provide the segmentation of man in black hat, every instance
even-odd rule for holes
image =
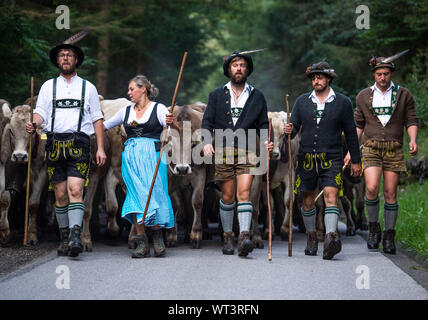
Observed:
[[[60,231],[60,245],[58,249],[58,255],[69,255],[75,258],[83,249],[80,240],[84,212],[83,193],[83,188],[88,179],[90,162],[90,140],[89,136],[95,132],[97,143],[96,161],[98,166],[102,166],[106,158],[103,146],[103,116],[101,112],[98,94],[95,86],[88,81],[79,77],[76,72],[76,68],[82,64],[84,57],[82,50],[73,44],[63,43],[53,48],[50,53],[51,62],[60,69],[60,76],[45,82],[40,90],[33,116],[33,123],[29,122],[25,125],[28,133],[33,133],[38,126],[45,124],[42,132],[47,133],[46,154],[47,168],[50,186],[54,191],[56,200],[55,207],[56,216]]]
[[[359,139],[363,134],[362,158],[366,188],[365,205],[369,222],[369,237],[367,243],[368,249],[378,249],[380,241],[382,236],[383,252],[395,255],[396,249],[394,241],[396,220],[398,215],[397,188],[401,171],[406,172],[403,150],[403,126],[407,131],[409,138],[409,155],[416,155],[418,150],[417,142],[418,126],[418,119],[415,112],[415,105],[413,97],[407,88],[396,85],[392,80],[392,75],[395,69],[393,61],[409,50],[407,50],[390,57],[373,57],[369,63],[374,76],[375,84],[362,90],[356,97],[356,109],[354,115]],[[384,211],[384,227],[383,238],[379,221],[379,200],[378,196],[382,173],[383,175]],[[345,162],[349,159],[348,155]]]
[[[255,165],[250,159],[256,147],[256,141],[249,141],[249,130],[255,130],[268,129],[267,105],[263,93],[247,83],[247,77],[253,72],[253,65],[252,58],[246,54],[235,52],[224,61],[223,67],[224,75],[231,80],[227,84],[211,92],[202,122],[202,128],[208,131],[209,138],[216,129],[216,142],[215,181],[220,185],[222,192],[222,198],[220,202],[220,216],[224,233],[224,239],[223,254],[234,254],[233,241],[234,237],[233,228],[235,202],[235,188],[236,190],[237,209],[240,233],[238,239],[238,256],[246,256],[253,250],[254,245],[250,238],[250,232],[252,213],[253,208],[250,199],[250,191]],[[215,151],[211,141],[204,140],[204,155],[211,157]],[[268,143],[267,147],[270,152],[273,148],[273,143]],[[226,130],[222,136],[217,134]]]
[[[361,171],[361,160],[353,113],[352,104],[349,98],[339,93],[334,92],[330,84],[337,76],[326,60],[307,67],[306,74],[312,83],[313,91],[299,96],[294,105],[289,124],[285,125],[284,132],[293,138],[301,129],[301,138],[298,156],[298,166],[296,172],[296,189],[302,192],[303,201],[301,210],[307,233],[307,246],[305,250],[305,255],[317,255],[318,243],[315,226],[316,216],[315,198],[318,187],[324,191],[324,198],[326,207],[324,220],[326,229],[323,254],[323,259],[330,260],[341,250],[341,242],[336,231],[340,212],[338,206],[338,198],[339,192],[342,187],[342,169],[343,165],[342,144],[342,132],[344,132],[348,149],[350,150],[351,160],[351,174],[355,176],[359,175]]]

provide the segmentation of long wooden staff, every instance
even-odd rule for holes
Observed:
[[[33,135],[31,133],[29,136],[29,141],[28,146],[29,144],[28,157],[27,173],[26,188],[26,199],[25,216],[24,235],[23,246],[27,245],[28,237],[28,229],[29,211],[29,207],[30,185],[31,166],[32,154],[32,139]],[[32,124],[33,120],[33,108],[34,82],[34,77],[31,77],[30,96],[31,94],[30,103],[31,110],[30,117],[30,121]]]
[[[151,198],[151,196],[156,178],[160,164],[162,156],[165,139],[162,139],[161,144],[161,146],[157,163],[152,181],[150,188],[146,205],[144,210],[143,219],[143,226],[145,223],[145,219],[148,209]],[[187,56],[187,52],[185,52],[183,57],[181,66],[177,82],[174,93],[170,110],[170,112],[172,115],[175,104],[176,98],[178,91],[178,90],[182,76],[183,71]],[[164,136],[165,131],[167,128],[166,126],[163,131],[164,131],[161,137]]]
[[[269,230],[268,243],[268,260],[271,261],[272,259],[272,215],[271,211],[270,194],[270,185],[269,176],[270,164],[269,166],[270,160],[270,154],[268,150],[267,157],[267,195],[268,215],[268,226]],[[272,142],[271,141],[271,124],[272,120],[270,118],[269,120],[268,139],[268,143]]]
[[[293,174],[292,168],[293,162],[292,164],[291,145],[291,135],[292,134],[288,135],[288,147],[289,169],[289,234],[288,255],[292,257],[292,230],[293,226],[292,222],[293,208],[293,185],[292,180],[293,182],[292,172]],[[290,119],[289,102],[288,100],[289,96],[287,93],[285,97],[286,98],[287,118],[287,123],[290,123]]]

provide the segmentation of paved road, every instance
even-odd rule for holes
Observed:
[[[96,243],[92,253],[85,252],[75,260],[65,257],[57,257],[54,252],[0,280],[0,299],[155,299],[187,300],[192,299],[212,300],[225,299],[262,300],[295,299],[407,299],[428,300],[428,291],[422,287],[381,253],[367,251],[365,242],[360,236],[348,237],[344,236],[344,225],[340,224],[343,248],[333,261],[322,261],[322,243],[316,257],[305,256],[303,252],[306,242],[305,234],[294,233],[293,257],[288,257],[288,243],[277,240],[273,242],[273,260],[268,262],[267,246],[262,250],[256,250],[246,258],[222,255],[220,241],[203,241],[201,249],[197,250],[183,244],[178,247],[167,250],[167,257],[161,258],[131,259],[126,244],[114,247]],[[65,279],[69,273],[69,282]]]

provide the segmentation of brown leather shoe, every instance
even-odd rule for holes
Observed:
[[[242,232],[241,232],[238,238],[238,255],[241,256],[247,256],[254,248],[254,244],[250,239],[250,235],[248,231],[244,231]]]
[[[316,231],[311,231],[313,232],[308,232],[306,233],[307,237],[307,246],[305,249],[305,255],[316,256],[317,254],[318,244],[318,240]]]
[[[378,222],[369,222],[369,235],[368,239],[367,244],[368,249],[377,249],[379,248],[379,244],[381,240],[382,233],[380,225]]]
[[[234,233],[232,232],[225,232],[223,233],[224,241],[223,248],[222,250],[223,254],[228,255],[233,255],[234,253],[234,247],[233,243],[234,237]]]
[[[144,233],[142,234],[137,234],[136,237],[137,246],[136,248],[132,253],[132,258],[143,258],[149,256],[150,256],[150,251],[149,242],[146,234]]]
[[[335,255],[341,251],[341,242],[339,238],[339,235],[335,232],[331,232],[327,234],[326,234],[324,242],[324,243],[323,259],[328,260],[332,259]]]
[[[390,229],[383,232],[383,240],[382,238],[383,250],[384,252],[390,254],[395,254],[396,252],[396,247],[394,241],[395,234],[395,230]]]

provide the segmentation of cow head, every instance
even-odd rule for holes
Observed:
[[[26,122],[30,121],[31,107],[27,105],[22,105],[14,108],[11,117],[10,122],[6,126],[3,135],[2,140],[2,144],[6,149],[1,151],[6,153],[11,154],[11,161],[18,163],[26,163],[29,157],[28,153],[29,135],[26,131],[25,126]]]
[[[281,156],[281,152],[280,152],[282,145],[284,141],[284,135],[285,135],[283,131],[284,123],[285,120],[282,114],[277,112],[269,112],[268,114],[269,120],[270,118],[272,122],[271,139],[272,139],[274,143],[274,147],[270,157],[271,157],[272,160],[279,160]]]
[[[173,174],[178,175],[187,175],[192,173],[193,160],[192,153],[197,152],[202,150],[200,130],[201,128],[203,114],[199,105],[186,105],[182,106],[175,106],[173,111],[175,127],[167,132],[167,138],[169,141],[167,145],[166,144],[169,167]]]

